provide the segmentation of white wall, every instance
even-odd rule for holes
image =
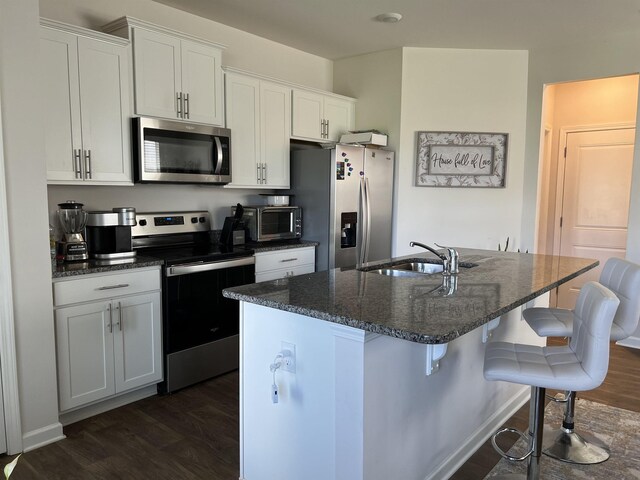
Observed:
[[[532,242],[520,242],[526,109],[527,75],[527,51],[435,49],[404,48],[403,55],[401,122],[401,134],[397,162],[398,173],[397,234],[396,255],[411,253],[408,244],[411,240],[455,246],[494,249],[509,236],[511,246],[532,250]],[[415,163],[417,131],[444,131],[508,133],[508,155],[506,167],[506,187],[497,189],[415,187]]]
[[[9,231],[20,405],[24,449],[60,437],[62,430],[58,418],[51,280],[47,219],[47,207],[44,159],[43,126],[40,120],[39,82],[42,78],[37,65],[39,42],[38,24],[39,18],[37,0],[2,0],[0,20],[0,94],[2,98],[3,131]]]
[[[401,103],[402,85],[402,49],[395,49],[338,60],[334,64],[334,88],[344,94],[357,98],[355,130],[375,129],[388,134],[388,149],[398,152],[400,140]],[[397,228],[396,224],[397,214],[396,210],[398,190],[397,186],[398,170],[398,162],[396,159],[395,176],[393,224],[392,250],[395,250]]]

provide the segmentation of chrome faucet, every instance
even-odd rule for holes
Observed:
[[[448,257],[432,248],[427,245],[417,242],[411,242],[409,244],[411,247],[418,246],[423,248],[429,251],[435,255],[443,261],[444,270],[443,271],[443,275],[448,275],[457,274],[459,271],[459,254],[454,248],[442,246],[436,243],[436,246],[446,249],[448,253]]]

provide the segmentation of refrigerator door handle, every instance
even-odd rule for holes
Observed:
[[[357,221],[359,235],[358,235],[356,240],[357,248],[357,261],[358,265],[364,264],[365,254],[366,228],[366,193],[365,178],[360,178],[359,194],[358,223]]]
[[[363,257],[363,263],[368,262],[369,260],[370,241],[371,235],[371,215],[370,194],[369,183],[368,178],[364,178],[364,192],[365,210],[364,208],[365,218],[364,242],[363,248],[364,252]]]

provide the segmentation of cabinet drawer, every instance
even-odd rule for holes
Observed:
[[[256,274],[262,273],[266,271],[277,269],[292,269],[297,266],[309,264],[315,264],[315,247],[306,247],[302,248],[294,248],[270,252],[256,253],[255,258],[256,262],[255,266]]]
[[[264,281],[274,280],[278,279],[287,278],[293,276],[301,275],[309,273],[314,273],[316,267],[312,264],[304,265],[281,269],[275,270],[271,270],[266,272],[260,273],[256,273],[256,283]]]
[[[58,306],[115,297],[160,289],[160,268],[154,268],[120,273],[111,273],[95,275],[86,275],[70,279],[61,279],[53,282],[53,292],[54,306]]]

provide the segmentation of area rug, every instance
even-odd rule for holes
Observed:
[[[640,414],[630,411],[580,399],[576,403],[576,432],[585,431],[593,432],[611,448],[611,456],[606,462],[594,465],[575,465],[555,460],[545,455],[541,456],[541,480],[590,480],[597,479],[640,480]],[[485,479],[501,474],[516,473],[526,474],[526,462],[510,462],[502,458]],[[548,404],[545,411],[545,424],[555,428],[561,424],[563,405]],[[524,440],[519,440],[510,451],[510,455],[519,456],[526,450]]]

